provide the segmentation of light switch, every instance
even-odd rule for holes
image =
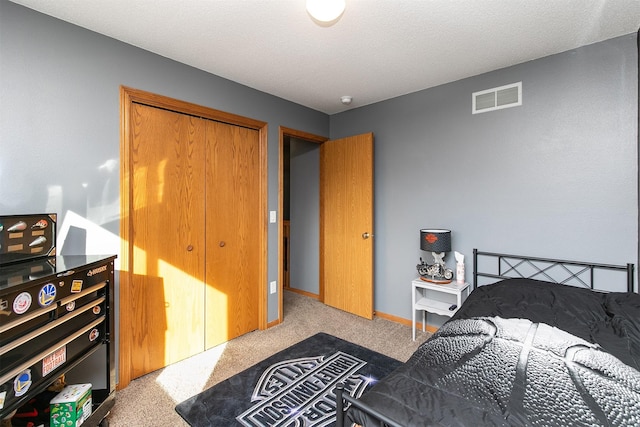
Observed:
[[[276,223],[276,211],[270,211],[270,223]]]
[[[276,293],[277,289],[277,282],[275,281],[271,281],[270,284],[270,293],[272,294]]]

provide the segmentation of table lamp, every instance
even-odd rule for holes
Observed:
[[[435,283],[442,284],[450,283],[453,277],[453,270],[447,268],[444,259],[446,252],[451,251],[451,231],[443,229],[420,229],[420,249],[424,251],[431,252],[434,259],[434,264],[430,265],[426,264],[421,257],[417,268],[422,280]]]

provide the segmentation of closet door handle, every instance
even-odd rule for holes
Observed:
[[[190,252],[193,251],[194,248],[193,245],[188,245],[186,249]]]
[[[220,247],[224,247],[225,246],[225,242],[224,241],[220,241],[219,244]]]

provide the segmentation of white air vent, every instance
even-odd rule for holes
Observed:
[[[523,105],[522,104],[522,82],[516,83],[472,93],[472,113],[475,114]]]

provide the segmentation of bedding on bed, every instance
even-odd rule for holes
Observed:
[[[528,279],[510,279],[475,289],[453,318],[428,340],[420,346],[408,362],[377,384],[360,399],[405,426],[433,425],[444,426],[494,426],[640,425],[640,295],[627,293],[600,293],[589,290]],[[349,409],[347,419],[357,424],[371,426],[380,425],[361,411]]]

